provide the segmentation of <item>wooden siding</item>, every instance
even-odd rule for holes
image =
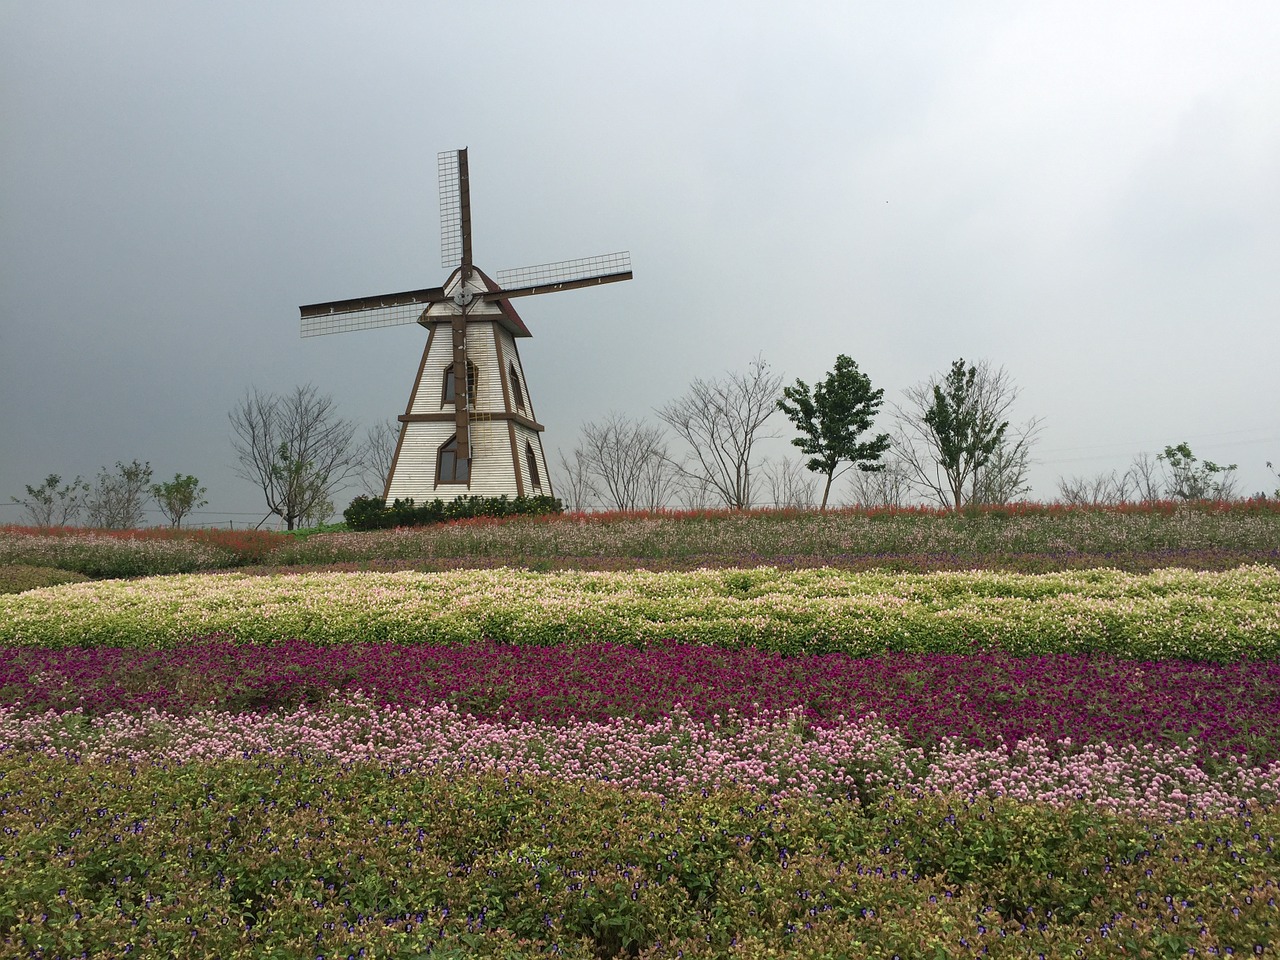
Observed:
[[[487,497],[507,496],[513,498],[517,496],[517,487],[511,457],[508,428],[504,421],[473,422],[471,426],[473,459],[470,484],[435,484],[438,450],[454,432],[453,424],[446,422],[415,422],[406,424],[397,469],[388,491],[388,499],[412,497],[418,504],[438,497],[445,500],[471,495]]]
[[[470,359],[477,367],[476,395],[473,408],[478,412],[504,412],[503,393],[495,345],[494,322],[469,322],[467,330],[467,352]]]
[[[437,453],[456,429],[451,420],[404,423],[393,475],[387,489],[387,500],[411,497],[418,502],[472,495],[489,497],[518,495],[517,470],[522,477],[525,494],[553,492],[539,432],[519,422],[511,426],[506,419],[486,419],[486,414],[502,414],[506,408],[503,379],[509,376],[509,364],[514,361],[525,401],[524,412],[534,420],[530,388],[521,364],[515,339],[502,325],[486,320],[471,320],[467,327],[467,355],[476,368],[477,381],[471,423],[473,461],[470,485],[436,484]],[[450,413],[454,405],[441,403],[445,372],[452,360],[452,337],[447,323],[435,326],[407,412],[411,415]],[[531,443],[541,480],[539,489],[532,488],[525,459],[525,442]],[[514,461],[510,431],[514,429],[516,440]],[[497,340],[501,341],[502,362],[500,366]]]
[[[524,402],[523,410],[531,419],[537,421],[532,400],[530,386],[524,372],[515,340],[508,331],[499,326],[498,334],[501,339],[505,370],[504,375],[509,376],[509,365],[514,362],[523,392]]]
[[[494,336],[495,324],[488,321],[471,321],[467,327],[467,356],[476,368],[476,395],[473,401],[473,409],[478,412],[504,412],[503,386],[500,380]],[[454,409],[452,403],[442,403],[445,372],[452,362],[452,335],[447,325],[440,325],[431,339],[430,349],[408,414],[437,413]]]
[[[551,482],[538,432],[530,429],[521,424],[516,424],[515,429],[517,450],[519,457],[519,465],[525,484],[526,495],[552,495]],[[526,442],[532,446],[536,463],[540,474],[540,488],[534,488],[531,483],[526,462]]]

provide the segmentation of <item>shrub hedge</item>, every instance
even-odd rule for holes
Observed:
[[[389,507],[384,499],[379,497],[359,496],[345,509],[343,515],[349,529],[356,531],[425,526],[455,520],[483,517],[500,518],[516,516],[542,516],[562,513],[563,507],[560,500],[549,496],[518,497],[510,499],[504,495],[496,498],[473,496],[462,497],[447,501],[438,498],[417,506],[413,498],[397,498]]]

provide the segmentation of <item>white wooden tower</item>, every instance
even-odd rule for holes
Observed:
[[[408,497],[419,503],[471,495],[487,497],[553,495],[541,437],[544,427],[536,418],[516,341],[532,335],[510,302],[514,298],[631,279],[630,256],[626,252],[498,272],[496,283],[473,264],[467,150],[439,153],[442,267],[454,269],[441,287],[301,306],[302,337],[416,322],[428,329],[427,341],[405,412],[399,416],[400,434],[384,493],[387,502]]]

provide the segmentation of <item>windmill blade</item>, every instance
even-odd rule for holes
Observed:
[[[483,299],[488,301],[541,294],[632,279],[630,252],[624,251],[604,255],[501,271],[497,275],[497,283],[501,290],[481,295]]]
[[[466,148],[438,153],[438,170],[441,235],[441,266],[447,270],[460,263],[464,270],[472,266],[469,191],[469,175]]]
[[[432,303],[445,299],[443,288],[437,287],[413,291],[300,306],[302,338],[308,337],[415,322]]]

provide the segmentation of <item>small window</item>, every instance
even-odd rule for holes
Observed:
[[[526,440],[526,458],[531,484],[534,488],[541,489],[540,477],[534,452],[531,443]]]
[[[451,364],[445,368],[442,398],[442,404],[455,402],[455,381],[454,366]],[[469,404],[474,406],[476,394],[476,387],[478,376],[476,366],[468,359],[467,364],[467,383]]]
[[[515,364],[511,361],[509,367],[509,374],[512,396],[514,404],[519,410],[524,410],[525,404],[523,393]]]
[[[438,459],[438,483],[466,483],[469,479],[469,461],[464,453],[459,457],[457,437],[455,433],[439,450]]]

